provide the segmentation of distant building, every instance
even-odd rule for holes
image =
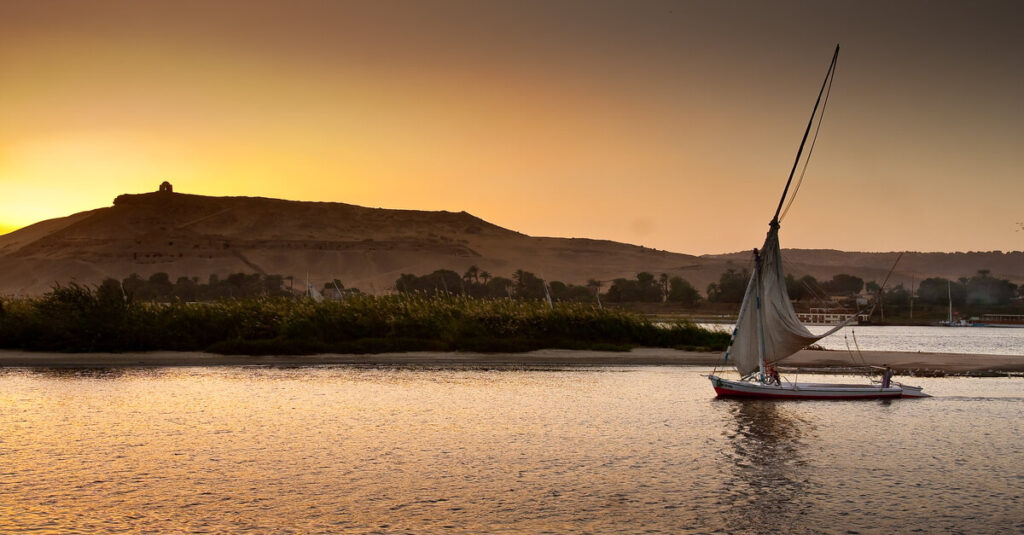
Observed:
[[[162,192],[171,193],[173,192],[173,186],[167,181],[163,181],[159,186],[158,192]]]

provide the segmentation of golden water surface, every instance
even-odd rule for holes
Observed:
[[[669,367],[516,371],[234,367],[80,371],[8,370],[0,372],[0,532],[175,532],[471,533],[904,532],[1020,533],[1024,528],[1024,379],[919,379],[937,397],[920,400],[841,402],[752,402],[715,400],[701,368]]]

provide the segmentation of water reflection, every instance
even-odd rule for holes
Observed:
[[[138,375],[136,371],[130,368],[118,367],[116,368],[32,368],[28,370],[32,375],[56,379],[82,378],[97,379],[118,379],[128,376],[130,373]]]
[[[749,532],[777,532],[780,520],[800,514],[805,502],[807,477],[804,473],[804,435],[813,430],[809,423],[794,415],[789,405],[772,401],[746,400],[742,401],[722,400],[728,404],[732,419],[725,432],[731,451],[726,451],[727,465],[732,468],[726,485],[731,506],[726,508],[728,530],[739,529]]]
[[[324,368],[186,368],[0,372],[0,533],[186,532],[407,533],[736,533],[903,532],[909,525],[926,533],[1023,533],[1024,453],[1020,379],[924,379],[925,388],[941,395],[919,402],[804,402],[712,401],[703,369],[660,367],[544,373],[503,371]]]

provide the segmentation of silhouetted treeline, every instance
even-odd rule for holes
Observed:
[[[917,299],[923,303],[943,304],[948,302],[951,294],[954,305],[1001,305],[1009,303],[1014,297],[1024,297],[1024,287],[1019,287],[1007,280],[994,278],[990,275],[988,270],[981,270],[971,277],[963,277],[954,282],[940,278],[931,278],[923,280],[917,290]]]
[[[738,303],[742,302],[751,275],[749,271],[745,269],[741,272],[732,269],[729,269],[721,275],[718,283],[710,283],[707,289],[707,297],[710,302]]]
[[[237,273],[229,275],[223,279],[215,274],[209,276],[205,282],[200,282],[199,277],[179,277],[173,283],[167,273],[158,272],[145,279],[134,273],[120,281],[112,278],[105,279],[97,289],[104,296],[116,296],[124,300],[167,302],[177,300],[189,302],[194,301],[211,301],[223,299],[238,299],[252,297],[278,297],[292,295],[284,281],[293,282],[280,275],[269,275]]]
[[[908,309],[912,300],[920,306],[939,305],[948,306],[951,299],[954,306],[1007,306],[1024,297],[1024,286],[1019,286],[1005,279],[999,279],[991,276],[989,270],[981,270],[971,277],[962,277],[955,281],[939,277],[924,279],[913,291],[902,284],[890,284],[883,290],[877,281],[864,282],[861,278],[847,274],[837,274],[827,281],[819,281],[809,274],[796,279],[792,274],[786,276],[787,291],[793,301],[829,302],[837,300],[851,302],[857,297],[866,293],[868,297],[875,298],[881,297],[881,303],[894,313],[899,313],[904,307]],[[707,289],[707,301],[726,303],[741,303],[751,273],[729,269],[720,275],[719,282],[710,284]]]
[[[681,277],[677,276],[670,277],[663,272],[656,280],[653,274],[646,272],[637,273],[635,280],[621,278],[613,280],[605,298],[610,302],[671,302],[689,306],[696,304],[701,299],[698,291],[687,281]]]
[[[462,276],[451,270],[441,269],[422,276],[403,274],[395,282],[395,289],[401,293],[419,293],[429,295],[463,295],[482,298],[546,299],[549,295],[553,301],[584,302],[596,302],[600,298],[612,303],[631,302],[662,302],[666,301],[689,305],[697,303],[700,299],[699,293],[689,282],[679,276],[671,277],[663,273],[656,279],[653,274],[645,272],[638,273],[635,279],[618,278],[612,281],[606,293],[600,294],[603,283],[592,279],[585,285],[566,284],[560,281],[545,281],[533,273],[521,269],[514,272],[512,278],[496,277],[472,265]]]
[[[533,273],[521,269],[514,272],[510,278],[495,276],[472,265],[463,275],[444,268],[422,276],[403,274],[394,282],[398,293],[416,293],[430,295],[463,295],[478,298],[546,299],[549,294],[553,301],[626,303],[633,302],[667,302],[693,307],[704,299],[713,303],[741,303],[750,276],[747,270],[726,269],[717,282],[708,285],[705,298],[683,277],[639,272],[634,279],[620,278],[604,282],[591,280],[585,285],[568,284],[560,281],[545,281]],[[167,302],[178,300],[187,302],[258,297],[287,297],[305,293],[305,282],[277,275],[235,273],[223,278],[212,274],[203,282],[197,277],[178,277],[173,283],[167,273],[159,272],[147,278],[134,274],[120,281],[110,278],[103,281],[97,290],[129,300]],[[880,293],[885,306],[899,307],[913,300],[920,305],[949,305],[950,295],[954,306],[1005,306],[1024,296],[1024,289],[1007,280],[992,277],[986,269],[970,277],[962,277],[955,281],[939,278],[926,278],[912,291],[902,285],[890,285]],[[826,302],[841,298],[852,299],[865,293],[873,298],[879,296],[879,283],[842,273],[822,282],[809,274],[796,279],[791,273],[785,278],[789,295],[794,302]],[[320,291],[327,298],[344,298],[362,293],[358,288],[347,288],[339,279],[322,284]]]
[[[545,281],[533,273],[519,269],[510,278],[492,276],[489,272],[480,270],[477,266],[472,266],[462,275],[448,269],[440,269],[426,275],[403,274],[395,281],[395,289],[400,293],[418,293],[428,295],[462,295],[480,298],[499,298],[546,299],[549,295],[553,301],[589,302],[595,300],[595,287],[567,284],[560,281]]]
[[[117,296],[127,301],[170,302],[175,300],[188,302],[207,301],[214,301],[226,299],[242,299],[256,297],[284,297],[305,294],[305,281],[297,282],[289,276],[235,273],[222,278],[215,274],[210,275],[206,281],[201,282],[199,277],[178,277],[173,283],[167,273],[158,272],[145,279],[134,273],[119,281],[113,278],[104,279],[97,289],[103,295]],[[339,280],[335,279],[324,284],[320,292],[328,297],[339,298],[361,293],[358,288],[346,288]]]
[[[346,288],[340,279],[335,278],[331,281],[324,283],[320,291],[320,292],[324,297],[334,299],[342,299],[363,294],[363,292],[357,288],[354,287]]]
[[[797,302],[807,300],[819,300],[834,296],[841,296],[850,297],[860,294],[865,287],[863,279],[852,275],[844,274],[834,275],[832,279],[827,281],[819,281],[811,275],[805,275],[798,279],[791,274],[787,274],[786,278],[787,292],[791,299]]]

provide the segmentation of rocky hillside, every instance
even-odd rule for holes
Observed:
[[[0,293],[26,295],[44,292],[57,282],[99,283],[104,277],[124,277],[134,272],[144,276],[166,271],[171,278],[249,272],[291,276],[304,281],[307,275],[317,285],[336,277],[351,286],[378,293],[388,291],[401,273],[423,274],[443,267],[461,272],[473,264],[498,276],[509,276],[517,269],[526,269],[548,279],[582,283],[591,278],[606,280],[623,276],[631,277],[639,270],[678,272],[703,264],[694,256],[599,240],[531,237],[496,226],[467,213],[375,209],[339,203],[304,202],[242,197],[212,197],[165,192],[117,196],[112,206],[46,221],[0,236]]]
[[[727,268],[741,269],[750,265],[750,252],[698,257],[603,240],[532,237],[497,226],[465,212],[454,213],[368,208],[340,203],[306,202],[244,197],[212,197],[165,192],[118,196],[111,206],[46,221],[0,236],[0,295],[38,295],[57,283],[97,284],[105,277],[123,278],[134,272],[146,277],[157,272],[167,272],[173,280],[181,276],[206,278],[211,274],[222,276],[237,272],[278,274],[304,281],[307,276],[317,285],[337,277],[347,286],[375,293],[388,292],[401,273],[424,274],[443,267],[460,272],[473,265],[496,276],[510,277],[517,268],[533,272],[546,279],[582,284],[591,279],[606,281],[619,277],[633,277],[639,270],[683,276],[702,291]],[[1024,253],[910,253],[904,256],[893,277],[893,284],[931,276],[964,277],[986,268],[994,276],[1024,283]],[[825,280],[837,273],[850,273],[868,280],[882,280],[892,263],[896,253],[852,253],[828,250],[786,250],[787,270],[799,276],[808,273]]]

